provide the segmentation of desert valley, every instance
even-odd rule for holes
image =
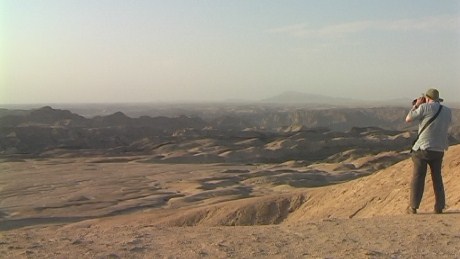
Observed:
[[[450,147],[445,156],[443,170],[447,202],[446,212],[438,216],[433,213],[433,194],[429,177],[419,215],[406,215],[412,166],[408,150],[416,132],[416,126],[403,123],[408,107],[308,107],[296,105],[266,104],[215,105],[160,107],[125,107],[113,111],[77,108],[61,109],[48,106],[30,109],[0,109],[0,258],[325,258],[460,258],[460,112],[453,108],[454,122],[450,132]]]

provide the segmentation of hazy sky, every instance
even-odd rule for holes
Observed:
[[[460,1],[442,0],[315,0],[292,1],[286,0],[190,0],[186,1],[164,0],[0,0],[0,104],[18,103],[125,102],[215,101],[241,99],[255,101],[289,91],[360,99],[413,98],[431,87],[437,87],[446,100],[460,101]]]

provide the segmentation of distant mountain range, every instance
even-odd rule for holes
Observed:
[[[12,110],[0,109],[0,155],[29,154],[51,154],[57,150],[61,152],[72,152],[84,150],[93,150],[107,154],[136,154],[153,155],[160,161],[166,162],[179,161],[226,162],[233,161],[248,162],[248,152],[257,156],[249,159],[253,162],[282,162],[292,158],[301,159],[309,158],[324,159],[339,152],[352,149],[389,150],[403,150],[409,147],[416,125],[408,128],[403,119],[407,112],[406,108],[397,107],[375,108],[349,108],[303,109],[298,106],[283,109],[283,105],[235,105],[215,108],[205,107],[201,115],[214,113],[208,117],[183,115],[171,117],[161,116],[152,117],[148,116],[130,117],[121,112],[87,118],[67,110],[55,109],[48,106],[30,110]],[[451,143],[458,143],[460,131],[458,124],[458,117],[454,117],[455,122],[451,132]],[[255,148],[261,152],[251,153]]]
[[[338,98],[321,95],[304,93],[300,92],[291,91],[287,91],[275,96],[268,98],[262,100],[262,102],[285,103],[319,103],[326,104],[343,103],[347,103],[356,102],[356,100],[344,98]]]
[[[275,96],[261,100],[262,103],[301,104],[305,104],[320,105],[321,107],[350,106],[360,107],[381,106],[410,106],[410,99],[404,98],[392,99],[383,101],[354,99],[350,98],[334,97],[329,96],[292,91],[287,91]]]

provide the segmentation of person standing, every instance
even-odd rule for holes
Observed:
[[[417,120],[419,124],[418,127],[419,137],[413,145],[411,152],[411,158],[413,162],[413,169],[410,192],[410,204],[407,210],[409,214],[416,214],[423,196],[427,166],[431,167],[430,168],[435,198],[434,212],[438,214],[442,213],[445,207],[445,194],[441,170],[444,151],[448,149],[448,132],[452,119],[451,109],[440,103],[444,100],[439,97],[439,91],[436,89],[428,89],[424,95],[416,100],[412,108],[407,115],[405,120],[408,124]],[[429,124],[426,123],[438,113],[437,117]],[[427,124],[426,128],[422,130],[425,124]]]

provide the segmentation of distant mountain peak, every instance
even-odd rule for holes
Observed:
[[[294,91],[287,91],[278,95],[262,100],[262,102],[281,103],[318,103],[327,104],[344,103],[351,102],[354,100],[350,99],[333,97],[323,95],[315,94],[311,94],[302,92]]]

